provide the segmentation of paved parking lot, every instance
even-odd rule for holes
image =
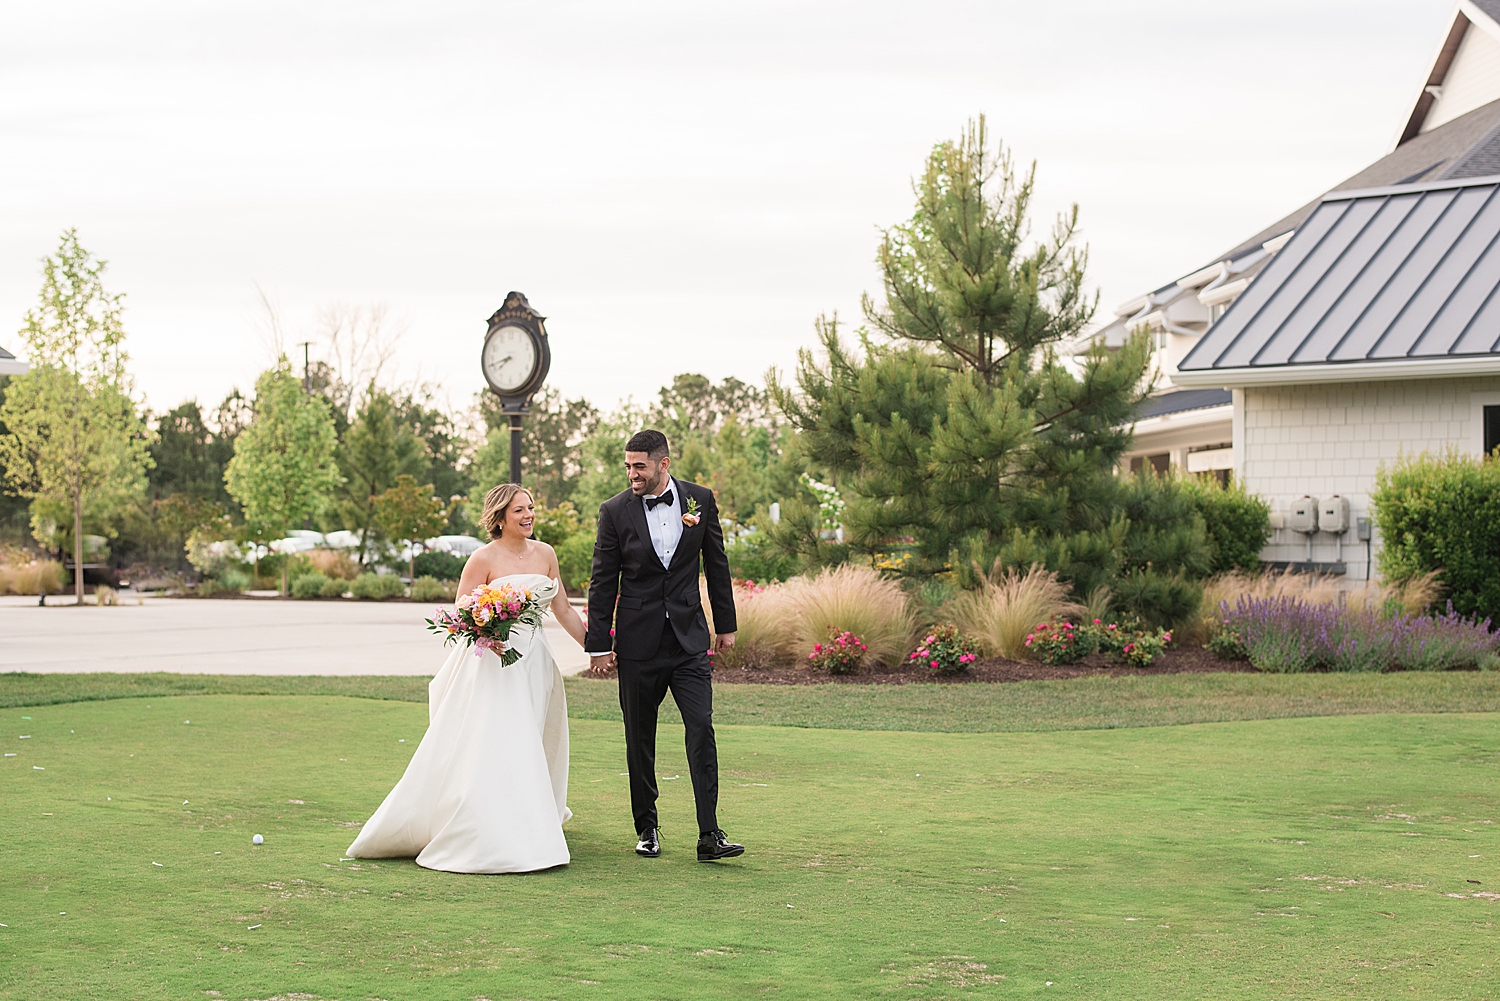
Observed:
[[[53,596],[46,608],[38,608],[35,598],[0,597],[0,671],[48,672],[149,672],[314,675],[431,675],[440,667],[446,654],[439,637],[427,632],[422,620],[433,613],[427,604],[397,602],[180,599],[144,598],[141,603],[127,593],[119,607],[73,606],[71,596]],[[550,615],[544,624],[564,675],[586,668],[587,658]]]

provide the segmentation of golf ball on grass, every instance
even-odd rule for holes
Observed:
[[[252,843],[255,845],[262,845],[264,842],[264,837],[260,834],[255,834],[252,838]]]

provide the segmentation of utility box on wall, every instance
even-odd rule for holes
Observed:
[[[1350,524],[1350,507],[1348,499],[1339,495],[1334,495],[1322,501],[1318,509],[1318,527],[1320,531],[1335,534],[1342,534],[1348,531]]]
[[[1305,534],[1310,534],[1318,531],[1318,500],[1308,495],[1304,496],[1291,502],[1285,521],[1285,527],[1292,531]]]

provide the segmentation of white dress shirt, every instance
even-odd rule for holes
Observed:
[[[653,508],[646,504],[647,499],[653,499],[660,494],[644,495],[641,501],[644,509],[653,547],[664,567],[669,567],[682,536],[684,527],[682,520],[683,504],[680,485],[669,477],[667,490],[672,494],[672,503],[660,503]]]

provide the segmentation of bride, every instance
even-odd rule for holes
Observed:
[[[507,873],[535,871],[569,863],[570,855],[560,826],[572,816],[567,806],[568,732],[563,681],[543,630],[517,625],[510,634],[509,645],[523,656],[507,668],[491,650],[476,658],[473,648],[455,648],[429,686],[429,727],[400,781],[366,824],[346,854],[358,858],[414,857],[421,867],[462,873]],[[582,646],[585,624],[566,600],[555,551],[532,537],[535,505],[529,492],[515,484],[503,484],[488,491],[480,521],[493,540],[470,556],[460,578],[458,594],[469,593],[477,585],[505,580],[531,589],[546,609],[549,602],[560,626]]]

